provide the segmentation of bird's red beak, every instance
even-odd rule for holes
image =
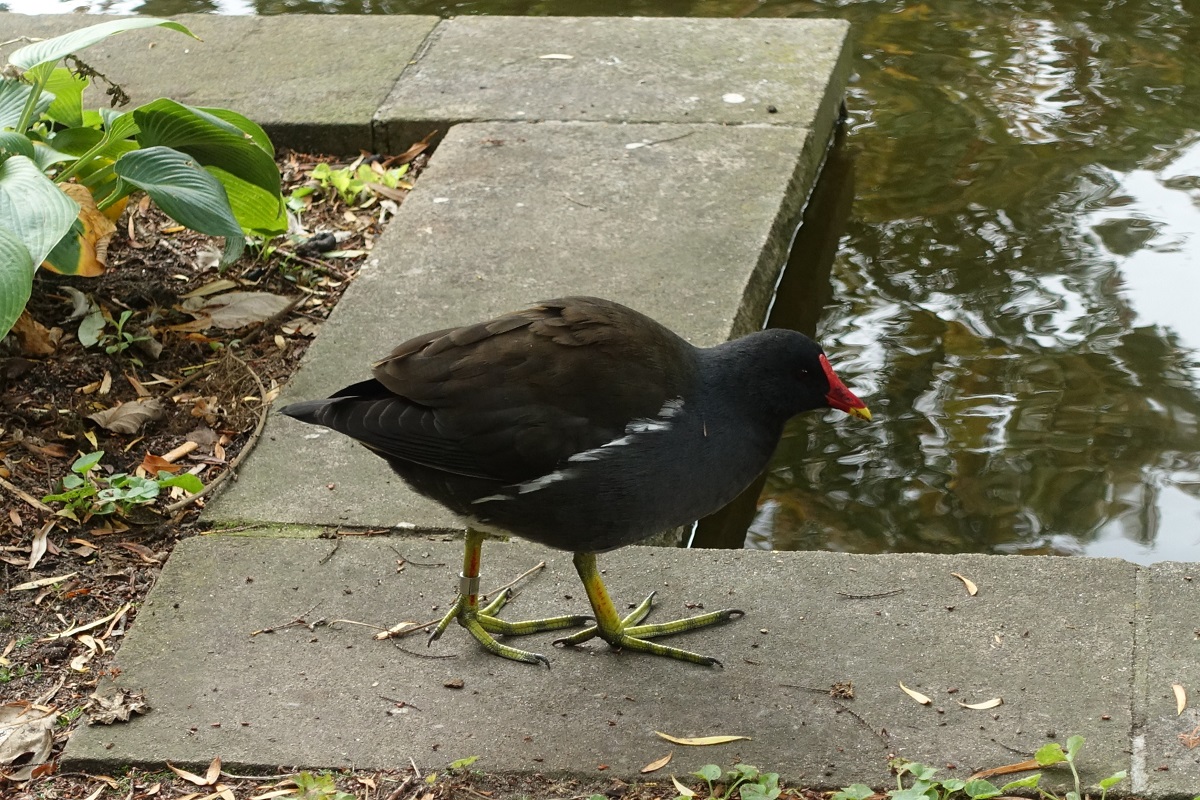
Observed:
[[[868,421],[872,420],[871,413],[862,400],[850,391],[835,373],[825,355],[820,355],[819,360],[827,378],[830,389],[826,396],[827,403],[832,408],[843,411],[855,417]]]

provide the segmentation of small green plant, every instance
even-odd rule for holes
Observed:
[[[28,672],[28,668],[23,664],[18,664],[11,666],[0,666],[0,684],[6,684],[24,677]]]
[[[475,755],[459,759],[452,762],[448,767],[448,771],[459,771],[464,770],[473,764],[478,760],[479,756]]]
[[[133,312],[129,310],[124,310],[117,319],[112,320],[114,331],[101,336],[100,343],[104,347],[105,352],[111,355],[123,354],[139,341],[149,341],[149,336],[137,336],[125,329],[128,322]],[[140,361],[136,359],[130,359],[140,366]]]
[[[97,275],[104,271],[104,252],[116,218],[131,192],[144,190],[163,211],[185,227],[225,239],[220,264],[225,267],[243,253],[246,233],[273,236],[286,231],[286,217],[273,147],[262,128],[241,114],[223,109],[190,107],[168,99],[157,99],[123,114],[111,109],[85,110],[82,96],[94,77],[105,81],[115,102],[127,102],[124,92],[74,54],[122,31],[158,27],[195,37],[184,25],[170,20],[143,17],[111,20],[17,48],[0,71],[0,337],[8,333],[31,296],[34,273],[41,266],[66,274]]]
[[[177,486],[191,493],[202,491],[203,485],[196,476],[188,473],[173,475],[161,470],[153,480],[119,472],[107,477],[96,474],[96,468],[106,452],[96,451],[79,457],[71,466],[72,473],[60,479],[59,493],[45,495],[41,502],[65,504],[56,514],[78,521],[84,521],[93,516],[117,513],[126,515],[133,506],[152,503],[164,488]]]
[[[1083,797],[1080,779],[1076,764],[1077,757],[1085,741],[1084,737],[1076,735],[1068,738],[1066,751],[1057,742],[1049,743],[1038,750],[1034,759],[1044,767],[1066,762],[1070,769],[1074,782],[1074,790],[1066,793],[1065,800],[1079,800]],[[1100,800],[1105,800],[1108,790],[1126,778],[1126,772],[1122,770],[1100,781],[1101,795]],[[1039,793],[1044,797],[1054,797],[1046,792],[1039,789]]]
[[[708,764],[692,774],[706,782],[707,790],[704,800],[732,800],[739,797],[743,800],[774,800],[780,796],[779,777],[778,773],[765,773],[750,765],[738,764],[728,770],[722,770],[718,765]],[[681,792],[675,800],[686,800],[697,797],[696,793],[676,781],[676,788]]]
[[[986,780],[937,779],[935,768],[898,758],[888,762],[897,778],[897,788],[887,791],[886,796],[892,800],[958,800],[963,797],[972,800],[989,800],[1019,789],[1036,792],[1044,800],[1083,800],[1082,786],[1075,762],[1085,740],[1080,735],[1068,738],[1066,751],[1057,743],[1050,743],[1039,749],[1035,755],[1036,762],[1044,768],[1065,762],[1070,768],[1074,781],[1074,788],[1061,798],[1040,786],[1042,773],[1036,773],[998,787]],[[832,795],[830,800],[864,800],[876,793],[864,784],[853,784]],[[1106,800],[1107,791],[1126,778],[1126,771],[1120,771],[1098,782],[1101,789],[1100,800]]]
[[[334,189],[342,200],[349,205],[367,200],[377,192],[377,187],[411,189],[412,185],[403,179],[410,167],[407,163],[391,169],[377,169],[367,164],[335,169],[326,163],[319,163],[312,170],[311,177],[321,189]],[[290,193],[287,205],[294,211],[302,210],[304,198],[313,193],[314,186],[302,186]]]
[[[305,771],[298,774],[291,779],[299,793],[291,796],[301,800],[355,800],[353,795],[340,791],[336,786],[334,778],[329,772],[314,773]]]
[[[71,724],[83,714],[83,706],[76,706],[66,711],[58,716],[56,723],[59,727],[64,728],[70,727]]]

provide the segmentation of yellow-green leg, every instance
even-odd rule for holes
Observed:
[[[575,553],[574,564],[583,583],[595,615],[596,623],[570,636],[555,640],[556,645],[576,645],[598,636],[615,648],[626,648],[705,665],[720,665],[719,660],[679,648],[658,644],[647,639],[675,634],[741,617],[743,612],[736,609],[727,609],[664,623],[641,625],[651,608],[654,593],[650,594],[642,603],[623,619],[618,614],[596,566],[596,555],[589,553]]]
[[[486,536],[483,532],[467,529],[463,566],[460,576],[459,593],[451,609],[430,634],[428,645],[439,638],[455,619],[490,653],[520,662],[550,664],[544,656],[505,645],[497,641],[493,635],[517,636],[546,631],[552,631],[587,624],[592,618],[582,615],[571,615],[518,622],[507,622],[495,616],[511,596],[511,590],[506,590],[481,609],[478,605],[479,579],[482,542]]]

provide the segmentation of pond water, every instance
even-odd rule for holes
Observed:
[[[866,398],[877,418],[873,426],[813,415],[792,421],[760,495],[745,512],[753,521],[704,538],[756,547],[874,552],[972,552],[1088,554],[1140,561],[1200,560],[1200,45],[1200,23],[1181,0],[950,0],[902,2],[895,0],[624,0],[602,3],[493,0],[486,2],[159,0],[84,3],[77,0],[0,0],[0,7],[33,14],[75,9],[167,15],[187,11],[230,13],[632,14],[694,16],[843,17],[853,22],[857,57],[843,147],[834,155],[844,191],[829,190],[830,202],[845,208],[837,227],[800,243],[828,251],[828,281],[804,295],[825,304],[817,330],[844,379]]]

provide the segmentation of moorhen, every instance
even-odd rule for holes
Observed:
[[[611,645],[713,666],[718,660],[649,640],[742,616],[742,611],[727,609],[665,623],[644,625],[654,594],[623,619],[619,616],[596,567],[596,555],[693,522],[730,502],[762,472],[779,441],[784,423],[799,412],[831,407],[870,421],[866,405],[837,378],[820,346],[800,333],[772,328],[709,348],[697,348],[650,318],[615,302],[589,297],[567,297],[473,325],[434,332],[407,341],[374,365],[374,378],[346,387],[328,399],[288,404],[280,413],[347,434],[383,458],[412,488],[461,516],[467,527],[464,562],[457,601],[429,637],[431,643],[456,619],[491,653],[519,661],[550,664],[544,656],[501,644],[491,634],[516,635],[586,625],[590,617],[575,615],[513,623],[496,618],[507,592],[482,608],[478,604],[480,550],[486,532],[512,534],[572,553],[594,613],[594,624],[555,644],[577,644],[598,635]]]

